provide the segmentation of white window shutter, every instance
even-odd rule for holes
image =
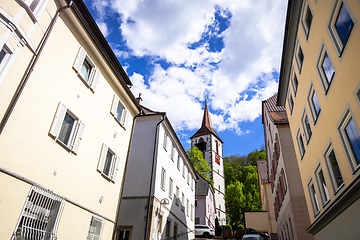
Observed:
[[[116,116],[117,107],[119,102],[119,98],[115,93],[114,95],[111,109],[111,114],[114,116]]]
[[[125,115],[124,124],[123,125],[125,129],[126,129],[128,125],[129,119],[131,116],[128,110],[126,108],[124,113]]]
[[[64,120],[67,109],[67,107],[61,102],[60,102],[57,109],[55,116],[53,120],[53,122],[50,129],[49,134],[55,138],[57,138],[58,135],[62,125],[63,121]]]
[[[116,180],[117,175],[119,168],[120,159],[116,154],[115,159],[114,169],[113,173],[112,180],[114,183]]]
[[[83,138],[83,136],[85,125],[83,121],[79,121],[78,126],[78,128],[77,133],[75,137],[74,144],[72,151],[76,154],[78,153],[78,150],[81,142]]]
[[[106,158],[106,156],[108,151],[108,147],[104,142],[102,148],[99,161],[97,170],[102,173],[103,171],[104,166]]]
[[[96,89],[96,85],[97,87],[99,77],[101,73],[99,69],[97,68],[95,68],[95,70],[94,75],[92,79],[91,86],[90,86],[93,91],[97,90]]]
[[[74,70],[78,73],[81,67],[86,56],[86,54],[85,50],[81,47],[80,47],[79,51],[76,57],[75,61],[73,65]]]

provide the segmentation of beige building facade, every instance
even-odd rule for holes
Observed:
[[[360,52],[360,30],[359,26],[360,14],[360,5],[358,0],[337,0],[325,1],[306,0],[302,1],[289,1],[280,76],[278,99],[277,104],[286,107],[287,115],[300,173],[311,224],[306,229],[317,239],[358,239],[358,226],[360,222],[358,216],[360,209],[360,139],[359,135],[360,131],[360,80],[358,56]]]
[[[0,239],[110,239],[122,233],[116,229],[117,212],[122,187],[122,183],[134,118],[140,112],[140,106],[129,90],[130,81],[82,1],[55,0],[25,1],[3,0],[0,4],[0,175],[1,182],[0,193]]]

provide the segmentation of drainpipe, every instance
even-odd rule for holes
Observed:
[[[70,8],[73,3],[73,1],[69,1],[71,2],[67,5],[58,9],[57,10],[45,33],[40,42],[22,78],[17,88],[7,109],[0,123],[0,136],[17,102],[20,97],[23,90],[36,64],[45,45],[55,24],[60,14],[60,12],[66,9]]]
[[[165,113],[162,113],[162,119],[157,123],[156,127],[156,131],[154,145],[153,157],[152,166],[151,176],[150,180],[149,191],[148,201],[147,210],[147,219],[145,225],[145,227],[144,240],[147,240],[147,233],[148,223],[150,220],[150,203],[152,190],[152,186],[154,171],[155,162],[156,158],[156,151],[157,145],[158,147],[157,141],[159,130],[159,126],[165,119]],[[149,232],[151,232],[150,230]],[[149,238],[150,240],[150,237]]]

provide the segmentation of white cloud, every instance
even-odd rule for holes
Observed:
[[[197,129],[201,121],[203,104],[206,93],[210,97],[209,105],[215,114],[212,117],[213,124],[219,132],[228,129],[234,130],[239,134],[245,134],[249,131],[240,129],[239,122],[244,121],[254,121],[261,113],[261,101],[273,95],[277,89],[277,79],[274,79],[273,72],[279,70],[286,10],[286,0],[271,0],[243,1],[231,0],[226,1],[214,0],[181,0],[112,0],[111,4],[112,10],[118,13],[122,22],[119,28],[126,43],[131,52],[115,50],[116,56],[124,58],[134,55],[138,57],[148,56],[162,59],[172,64],[170,68],[164,69],[159,65],[154,66],[152,74],[145,77],[136,73],[130,77],[134,85],[131,89],[136,97],[141,91],[145,106],[158,111],[166,111],[174,127],[179,130],[184,129]],[[214,53],[207,50],[208,42],[193,49],[188,49],[189,45],[200,40],[204,32],[214,27],[215,13],[218,8],[224,11],[223,18],[230,12],[231,16],[230,26],[217,37],[223,37],[224,48],[219,52]],[[100,20],[104,18],[104,8],[110,8],[105,2],[98,0],[94,3],[99,10]]]
[[[102,22],[97,22],[97,24],[100,30],[105,37],[107,37],[109,35],[109,31],[107,26],[106,23]]]

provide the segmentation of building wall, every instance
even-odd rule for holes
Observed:
[[[58,238],[66,238],[86,239],[92,215],[98,217],[103,221],[102,234],[103,239],[111,239],[115,224],[123,175],[132,127],[133,117],[139,112],[130,95],[126,92],[86,33],[72,15],[71,10],[67,8],[57,21],[21,95],[0,137],[0,159],[2,185],[0,199],[1,203],[0,214],[9,217],[1,219],[0,239],[10,239],[15,229],[30,189],[34,185],[48,189],[63,199],[64,206],[59,221]],[[2,71],[0,77],[0,114],[2,118],[13,94],[29,63],[32,56],[30,49],[35,50],[56,10],[56,4],[64,5],[63,1],[44,1],[43,11],[36,16],[37,22],[24,10],[22,1],[6,1],[1,3],[1,14],[7,15],[24,35],[28,42],[28,46],[18,46],[7,65],[6,71]],[[64,103],[73,114],[86,124],[78,152],[74,153],[54,139],[49,132],[60,102]],[[81,46],[83,47],[101,73],[95,91],[91,91],[77,75],[72,67]],[[110,181],[97,170],[103,143],[107,144],[119,157],[118,173],[114,181]],[[110,113],[114,94],[118,95],[128,111],[126,124],[122,127]],[[14,41],[9,32],[1,23],[0,48],[5,40],[15,49]]]
[[[273,183],[268,187],[272,192],[272,197],[273,203],[272,210],[275,211],[275,215],[277,230],[277,234],[280,239],[312,239],[312,236],[306,232],[306,228],[310,223],[308,214],[306,210],[306,205],[303,188],[298,184],[302,181],[297,163],[293,144],[288,124],[275,124],[271,118],[267,107],[264,107],[263,118],[265,119],[264,124],[268,163],[270,180]],[[279,146],[279,153],[277,158],[276,150],[276,146]]]
[[[212,169],[210,177],[214,182],[215,198],[216,207],[216,211],[217,217],[223,222],[220,222],[221,225],[226,223],[226,214],[224,194],[225,194],[225,189],[224,170],[222,152],[222,145],[221,141],[211,134],[207,135],[201,136],[191,139],[191,147],[200,142],[200,139],[203,139],[204,142],[206,142],[206,149],[203,153],[204,157],[208,162],[208,164]],[[219,163],[216,162],[216,156],[218,155]],[[216,144],[218,147],[218,153],[216,153]]]
[[[174,236],[174,226],[177,225],[179,239],[190,239],[194,237],[195,215],[195,173],[182,147],[176,139],[178,139],[171,130],[168,120],[162,121],[162,115],[154,115],[152,116],[143,116],[137,117],[135,121],[128,162],[124,184],[124,189],[119,214],[118,228],[122,228],[127,227],[132,229],[132,239],[139,239],[144,238],[146,221],[148,221],[147,228],[147,233],[152,240],[158,237],[165,238],[166,234],[166,222],[170,220],[170,236]],[[159,213],[163,219],[160,227],[161,231],[159,233],[158,220]],[[149,218],[146,218],[147,214],[149,193],[151,194],[149,208]],[[152,186],[150,191],[151,177],[151,173],[153,161],[154,161]],[[162,199],[169,199],[169,204],[159,204]],[[170,192],[170,179],[172,179],[172,195]],[[165,178],[162,180],[162,170],[165,170]],[[176,196],[176,187],[179,187],[179,196]],[[178,169],[177,161],[179,157],[180,164]],[[166,147],[164,147],[165,135],[166,133]],[[139,219],[145,220],[139,224]],[[139,147],[145,151],[138,151]],[[182,194],[184,194],[184,201],[182,201]],[[178,205],[176,199],[179,198]],[[164,186],[162,187],[163,180]]]
[[[354,218],[345,212],[329,217],[329,213],[336,210],[340,205],[336,204],[347,192],[352,183],[356,184],[360,172],[357,159],[353,161],[354,155],[348,140],[341,129],[346,122],[346,116],[351,117],[355,123],[355,130],[359,132],[360,115],[359,110],[359,74],[357,70],[358,65],[357,56],[360,51],[359,39],[360,35],[359,21],[360,17],[360,9],[359,2],[355,0],[348,0],[344,1],[304,1],[301,12],[304,13],[306,8],[310,7],[313,17],[308,37],[301,21],[297,26],[297,42],[295,46],[293,59],[285,59],[291,61],[293,66],[290,78],[285,81],[289,82],[286,104],[288,117],[303,186],[311,224],[308,231],[315,235],[315,239],[327,239],[335,231],[329,227],[341,220],[344,226],[354,224]],[[342,50],[339,50],[336,39],[337,33],[329,28],[332,19],[336,20],[340,6],[345,6],[354,24]],[[331,65],[335,71],[330,84],[322,74],[322,59],[326,53],[329,57]],[[329,159],[330,150],[334,151],[343,183],[338,187],[333,176],[333,168]],[[315,90],[321,110],[317,117],[314,113],[310,97]],[[300,43],[304,58],[301,70],[297,58],[297,50]],[[308,116],[309,124],[312,133],[311,137],[307,137],[306,125],[303,121],[305,114]],[[301,153],[298,142],[299,136],[303,137],[305,153]],[[291,82],[294,74],[297,76],[299,84],[297,90]],[[329,224],[315,231],[320,222]],[[350,226],[348,234],[353,236],[357,234]],[[289,103],[290,96],[294,102],[292,112]],[[357,200],[347,209],[352,209],[358,205]],[[320,179],[320,169],[324,176],[324,183]]]

